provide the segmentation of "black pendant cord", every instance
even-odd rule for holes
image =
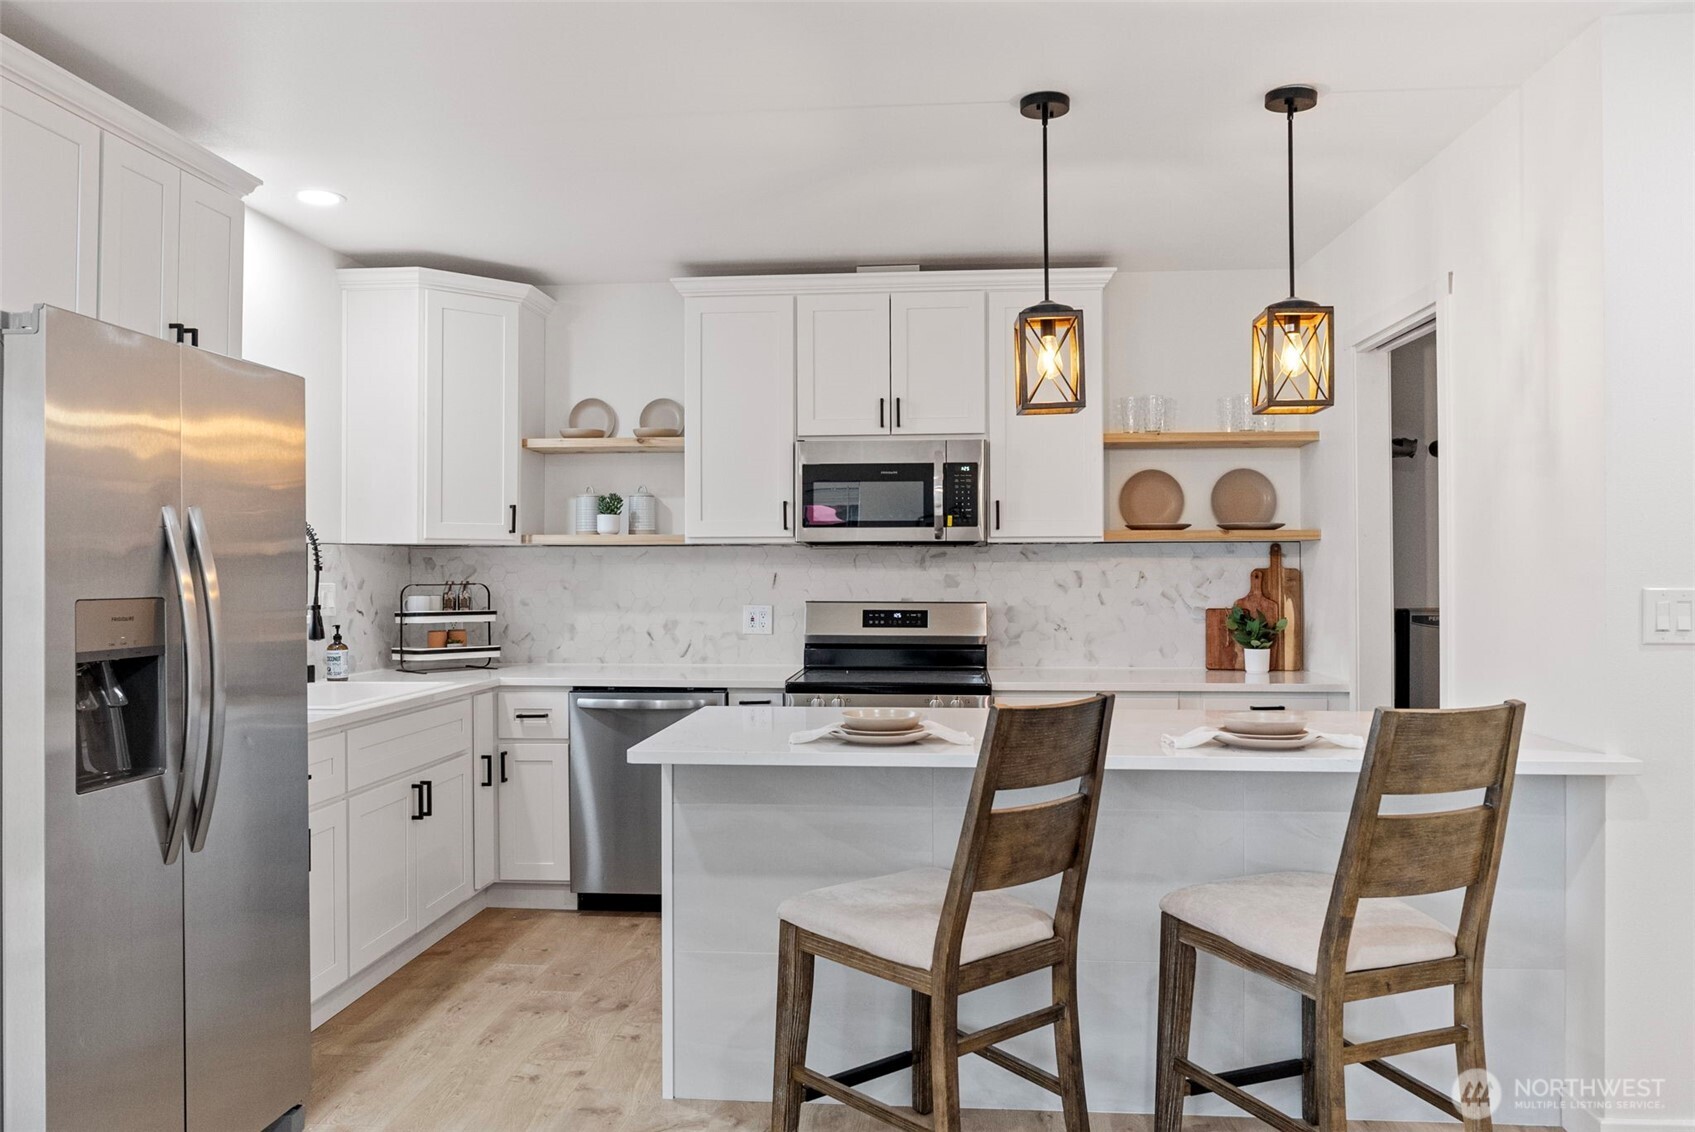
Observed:
[[[1293,124],[1296,111],[1293,99],[1286,100],[1287,136],[1287,216],[1289,279],[1289,297],[1294,298],[1296,294],[1295,285],[1294,189],[1293,170]]]
[[[1044,303],[1050,301],[1049,268],[1049,221],[1048,190],[1048,125],[1050,114],[1048,106],[1044,103],[1042,109],[1042,192]]]

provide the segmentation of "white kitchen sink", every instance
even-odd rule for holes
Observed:
[[[357,681],[353,682],[316,682],[307,685],[307,709],[316,712],[332,711],[364,706],[409,695],[433,691],[447,686],[445,681]]]

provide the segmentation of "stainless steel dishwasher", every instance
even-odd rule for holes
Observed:
[[[570,835],[572,887],[582,908],[657,906],[661,879],[661,837],[660,766],[629,764],[628,749],[704,706],[724,706],[728,699],[724,690],[634,689],[579,689],[570,695]]]

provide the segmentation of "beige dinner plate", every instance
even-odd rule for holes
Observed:
[[[1226,715],[1219,728],[1240,735],[1275,736],[1293,736],[1303,734],[1306,728],[1306,720],[1302,714],[1284,712],[1239,712]]]
[[[1221,530],[1274,530],[1282,527],[1286,524],[1280,522],[1221,522],[1217,524]]]
[[[1258,527],[1267,527],[1276,512],[1277,494],[1270,480],[1256,469],[1238,468],[1225,473],[1215,484],[1211,493],[1211,508],[1222,529],[1231,529],[1235,525]]]
[[[833,734],[844,741],[852,744],[877,746],[910,744],[928,736],[928,730],[922,727],[897,733],[871,733],[857,732],[838,727]]]
[[[1252,750],[1295,750],[1302,749],[1317,742],[1319,738],[1316,734],[1306,733],[1294,736],[1248,736],[1221,732],[1217,738],[1219,742],[1227,746]]]
[[[599,398],[587,398],[576,403],[568,413],[567,424],[570,429],[600,429],[602,435],[608,437],[615,436],[617,428],[617,415],[609,404]]]
[[[558,430],[560,437],[564,439],[587,439],[602,438],[606,436],[606,430],[599,428],[566,428]]]
[[[682,436],[681,430],[676,428],[658,427],[637,427],[632,429],[632,435],[640,439],[653,438],[668,438]]]
[[[852,730],[883,733],[907,731],[923,727],[921,713],[915,709],[905,708],[848,708],[843,710],[843,726]]]
[[[1129,477],[1121,489],[1119,503],[1120,514],[1129,528],[1166,529],[1182,529],[1178,525],[1184,506],[1184,494],[1176,479],[1166,472],[1156,469],[1144,469]]]
[[[682,435],[683,425],[683,406],[673,399],[661,398],[650,402],[644,406],[639,415],[638,422],[642,429],[656,429],[673,430],[665,432],[655,432],[650,435]]]

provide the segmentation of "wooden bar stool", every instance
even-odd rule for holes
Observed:
[[[1062,1097],[1066,1132],[1084,1132],[1087,1122],[1076,1000],[1077,927],[1097,815],[1113,696],[1105,695],[1059,705],[991,708],[952,870],[926,868],[820,889],[789,899],[781,907],[775,1073],[771,1127],[774,1132],[796,1132],[803,1102],[826,1095],[909,1132],[955,1132],[960,1122],[958,1058],[973,1053]],[[830,1077],[805,1066],[815,957],[822,957],[911,988],[912,1049]],[[1051,967],[1052,1004],[970,1034],[958,1029],[958,996],[967,992]],[[1053,1024],[1059,1071],[1056,1075],[1000,1049],[998,1042]],[[929,1122],[890,1107],[851,1087],[908,1067],[912,1069],[912,1108]],[[1060,874],[1064,874],[1054,915],[1000,890]],[[1049,786],[1078,779],[1075,791],[1060,798],[996,810],[996,791]]]
[[[1515,774],[1524,704],[1512,700],[1498,707],[1454,710],[1379,710],[1375,714],[1336,874],[1276,873],[1180,889],[1163,898],[1155,1132],[1179,1132],[1184,1097],[1212,1091],[1282,1132],[1346,1132],[1344,1066],[1361,1064],[1478,1132],[1489,1132],[1481,1003],[1484,947]],[[1302,996],[1302,1057],[1225,1073],[1208,1071],[1187,1058],[1197,948],[1293,989]],[[1454,988],[1453,1025],[1416,1033],[1353,1043],[1343,1037],[1344,1003],[1442,986]],[[1475,1071],[1484,1105],[1463,1112],[1445,1093],[1386,1063],[1384,1057],[1453,1044],[1459,1072]],[[1385,796],[1438,794],[1482,789],[1476,806],[1433,813],[1381,814]],[[1301,1075],[1303,1119],[1288,1117],[1240,1086]],[[1456,932],[1398,898],[1464,888],[1465,895]]]

